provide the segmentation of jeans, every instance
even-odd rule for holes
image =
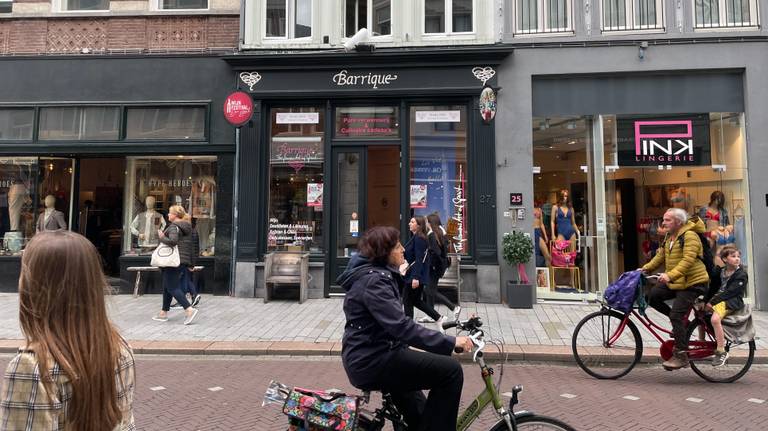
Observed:
[[[406,349],[402,349],[392,353],[391,357],[382,368],[379,379],[370,389],[390,393],[394,403],[408,424],[411,431],[438,431],[455,430],[463,382],[463,370],[458,361],[451,357]],[[422,390],[429,390],[429,395],[425,398]]]
[[[648,295],[648,304],[661,313],[668,316],[672,325],[672,333],[675,340],[675,349],[678,351],[685,351],[688,347],[688,341],[686,338],[686,322],[684,320],[688,315],[697,297],[706,293],[707,289],[707,285],[692,286],[684,290],[671,290],[665,285],[657,285],[652,288]],[[671,309],[664,301],[674,299]]]
[[[410,284],[406,284],[403,288],[402,296],[405,315],[412,319],[414,315],[414,306],[426,314],[436,322],[441,316],[434,308],[427,305],[423,298],[424,287],[420,285],[417,289],[413,289]]]
[[[438,286],[439,278],[434,274],[430,274],[430,284],[425,288],[426,306],[434,310],[436,301],[448,307],[452,312],[455,308],[455,305],[446,297],[438,291]]]
[[[164,289],[163,298],[162,310],[167,312],[170,308],[171,299],[175,298],[177,301],[185,310],[191,306],[182,290],[182,271],[188,272],[186,267],[169,268],[161,268]]]
[[[193,299],[197,296],[198,292],[194,280],[194,274],[188,270],[192,267],[185,267],[181,266],[181,279],[180,283],[184,292],[189,292]]]

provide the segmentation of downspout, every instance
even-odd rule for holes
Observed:
[[[244,0],[240,2],[239,30],[238,45],[235,52],[241,51],[241,49],[244,44],[244,38],[246,15],[246,2],[249,0]]]

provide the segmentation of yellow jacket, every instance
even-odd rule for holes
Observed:
[[[697,217],[693,217],[681,228],[676,237],[666,236],[664,242],[658,249],[656,254],[652,260],[641,268],[646,272],[654,272],[663,262],[665,271],[671,280],[668,286],[671,290],[683,290],[692,286],[709,284],[709,278],[704,263],[699,257],[703,258],[703,247],[697,234],[706,232],[705,224]],[[684,248],[680,246],[679,236],[684,237]]]

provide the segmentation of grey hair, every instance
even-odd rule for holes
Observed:
[[[688,214],[685,210],[678,208],[671,208],[666,211],[666,212],[670,214],[676,219],[679,221],[681,225],[687,223],[687,222],[689,218]]]

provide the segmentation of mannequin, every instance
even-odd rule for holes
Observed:
[[[30,199],[28,190],[21,180],[16,179],[10,187],[8,191],[8,203],[10,223],[10,231],[16,231],[20,230],[20,222],[22,213],[22,209],[25,203],[29,203]]]
[[[547,234],[542,219],[542,210],[539,208],[534,208],[533,212],[534,218],[534,235],[535,237],[534,246],[536,262],[536,266],[539,267],[549,266],[551,259],[549,248],[548,246],[549,242]]]
[[[708,230],[713,230],[720,226],[728,226],[730,223],[728,212],[725,208],[725,196],[720,190],[712,192],[708,206],[702,207],[699,211],[699,216],[706,224]]]
[[[564,189],[558,193],[558,202],[552,207],[551,216],[551,238],[561,240],[568,240],[571,244],[571,251],[575,250],[575,244],[576,234],[580,235],[575,220],[575,213],[569,200],[569,191]]]
[[[64,213],[55,209],[56,198],[52,195],[47,195],[44,200],[45,210],[38,218],[36,228],[36,232],[62,230],[67,230],[67,224],[65,220]]]
[[[131,233],[138,238],[138,246],[143,249],[151,249],[156,248],[159,244],[158,230],[164,230],[166,225],[165,220],[162,215],[155,210],[156,199],[152,196],[145,197],[145,211],[136,215],[130,226]]]

